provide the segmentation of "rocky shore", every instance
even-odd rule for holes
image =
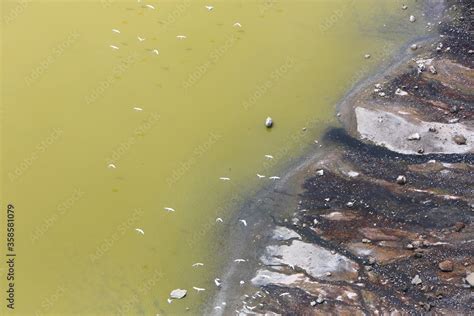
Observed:
[[[338,106],[338,115],[343,127],[329,129],[324,136],[324,152],[301,165],[269,194],[246,206],[240,216],[248,219],[258,212],[262,219],[254,223],[253,234],[230,235],[242,243],[229,256],[247,258],[243,263],[231,263],[220,290],[209,312],[218,314],[345,315],[387,315],[420,314],[468,315],[474,313],[474,227],[472,223],[474,212],[474,140],[473,3],[464,1],[446,1],[444,19],[438,24],[439,38],[410,45],[403,60],[379,76],[355,89]]]

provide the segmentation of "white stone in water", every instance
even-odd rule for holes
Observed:
[[[417,44],[413,44],[410,46],[412,50],[416,50],[418,47],[418,45]]]
[[[322,169],[317,171],[316,170],[316,174],[319,176],[323,176],[324,174],[324,170]]]
[[[271,117],[267,117],[265,121],[265,125],[267,128],[271,128],[273,125],[273,121]]]
[[[409,21],[413,23],[414,22],[416,21],[416,17],[412,15],[410,15],[409,20]]]
[[[187,291],[183,289],[174,289],[170,294],[170,298],[175,299],[180,299],[185,297],[187,293]]]
[[[402,5],[402,9],[405,10],[408,8],[407,5]]]

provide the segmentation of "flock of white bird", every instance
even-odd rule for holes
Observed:
[[[169,213],[176,212],[175,208],[169,207],[163,207],[164,210]],[[222,282],[219,278],[215,278],[214,282],[217,287],[221,287]],[[204,266],[204,263],[200,262],[197,262],[191,265],[195,268]],[[234,260],[235,263],[243,263],[249,261],[245,259],[239,258]],[[239,221],[245,228],[248,225],[246,219],[239,219]],[[199,293],[206,290],[205,288],[195,287],[194,285],[193,289]],[[142,228],[135,228],[135,231],[139,234],[144,235],[145,233]],[[143,7],[153,10],[157,9],[153,5],[147,4]],[[175,37],[179,40],[183,40],[188,37],[185,35],[178,35]],[[137,34],[137,38],[139,42],[143,42],[147,39]],[[111,169],[116,169],[117,167],[114,163],[109,163],[107,167]],[[243,26],[238,22],[234,22],[233,27],[241,28]],[[143,111],[143,108],[136,106],[132,109],[138,112]],[[218,223],[224,223],[223,219],[221,217],[217,217],[215,221]],[[220,177],[219,180],[224,181],[229,181],[232,180],[228,177]],[[214,10],[214,6],[204,6],[209,12]],[[277,176],[271,176],[267,178],[271,180],[277,180],[281,178]],[[111,31],[117,34],[121,34],[121,30],[115,28]],[[118,50],[121,48],[116,45],[109,45],[114,50]],[[266,176],[258,173],[256,174],[259,179],[266,178]],[[264,157],[267,159],[271,159],[275,158],[271,155],[267,154]],[[153,49],[152,52],[157,55],[159,55],[158,49]],[[242,280],[238,283],[242,286],[246,283]],[[167,298],[168,303],[172,303],[173,299]],[[224,301],[221,305],[225,305]]]
[[[187,38],[187,36],[185,35],[178,35],[175,37],[179,40],[183,40]],[[240,28],[243,26],[240,22],[235,22],[232,27]],[[155,10],[155,6],[148,4],[143,7],[149,8],[147,9]],[[205,6],[205,7],[209,12],[214,10],[214,6]],[[121,32],[119,29],[113,28],[112,31],[113,32],[117,34],[121,34]],[[139,35],[137,35],[137,39],[141,42],[147,40]],[[119,50],[120,48],[119,46],[115,45],[110,45],[111,48],[115,50]],[[155,54],[159,56],[159,51],[156,48],[151,51]]]

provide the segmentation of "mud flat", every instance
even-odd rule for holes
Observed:
[[[436,26],[440,36],[408,46],[404,57],[381,74],[366,81],[350,92],[338,106],[339,117],[343,127],[327,130],[323,143],[324,150],[300,162],[273,188],[259,194],[256,199],[244,206],[234,221],[245,218],[250,227],[233,230],[228,237],[232,242],[226,253],[229,263],[222,278],[221,288],[209,307],[209,314],[258,314],[307,315],[331,314],[344,315],[381,314],[391,315],[414,314],[471,314],[474,303],[472,293],[474,282],[474,228],[472,224],[474,212],[474,120],[474,86],[472,34],[473,6],[469,1],[445,1],[443,17]]]

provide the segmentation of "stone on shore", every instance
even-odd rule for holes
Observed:
[[[441,271],[446,272],[452,272],[454,267],[453,262],[449,260],[445,260],[441,262],[440,262],[438,266]]]

